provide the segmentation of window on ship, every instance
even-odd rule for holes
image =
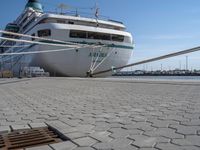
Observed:
[[[73,38],[86,38],[87,36],[85,31],[81,31],[71,30],[70,33],[70,37]]]
[[[3,53],[4,51],[3,47],[0,47],[0,53]]]
[[[43,30],[39,30],[38,33],[38,37],[44,37],[51,36],[51,30],[49,29],[45,29]]]
[[[74,22],[70,21],[69,20],[68,24],[74,24]]]
[[[124,36],[120,35],[112,35],[112,41],[121,42],[125,41],[124,40]]]
[[[88,37],[89,39],[93,39],[106,40],[111,40],[111,38],[110,34],[100,33],[92,32],[88,32]]]
[[[123,42],[125,38],[123,35],[114,35],[103,33],[94,32],[90,32],[75,30],[71,30],[70,33],[70,37],[73,38],[83,38],[92,39],[105,40],[110,41]]]
[[[58,23],[66,24],[66,21],[64,20],[58,19],[57,22]]]
[[[35,33],[34,33],[30,36],[35,36]],[[32,38],[32,41],[36,40],[34,39],[36,38]]]

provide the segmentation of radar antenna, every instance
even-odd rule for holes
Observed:
[[[62,3],[58,5],[58,9],[60,9],[60,13],[63,14],[63,11],[69,9],[70,7],[70,6]]]
[[[99,18],[99,12],[100,8],[98,7],[98,3],[96,1],[95,5],[94,10],[95,8],[95,15],[96,19]]]
[[[93,9],[95,10],[95,15],[97,26],[98,28],[99,24],[98,20],[99,16],[99,12],[100,8],[98,7],[97,0]]]

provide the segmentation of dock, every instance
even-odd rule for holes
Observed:
[[[116,78],[50,78],[45,78],[9,79],[0,79],[0,133],[9,131],[16,128],[18,129],[29,128],[33,125],[47,125],[56,129],[70,140],[61,143],[45,145],[42,149],[53,150],[200,150],[200,81],[188,81],[184,80],[180,81],[158,80],[143,80]],[[42,147],[36,147],[34,150],[39,150]],[[31,147],[26,149],[33,150]]]

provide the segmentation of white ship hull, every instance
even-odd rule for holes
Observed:
[[[87,72],[90,70],[91,65],[94,65],[95,61],[96,62],[96,66],[95,64],[94,69],[99,63],[103,63],[95,70],[93,71],[95,72],[102,71],[108,69],[109,69],[114,66],[122,66],[127,64],[132,52],[132,50],[126,50],[118,48],[118,49],[113,50],[113,48],[103,48],[101,54],[107,54],[107,55],[111,52],[110,56],[96,58],[98,57],[97,56],[92,58],[91,53],[95,54],[99,53],[99,48],[97,49],[93,52],[93,49],[89,48],[85,48],[83,49],[79,49],[78,51],[74,50],[60,52],[48,53],[39,54],[35,55],[35,56],[30,64],[32,66],[39,66],[47,71],[51,73],[51,75],[55,75],[74,76],[85,77]],[[111,72],[110,72],[106,74],[102,74],[101,76],[111,75],[113,73]],[[102,59],[106,60],[103,62],[102,61],[104,60]]]
[[[6,68],[13,68],[13,71],[15,75],[19,75],[19,70],[24,67],[31,66],[35,66],[43,68],[44,70],[48,72],[53,76],[69,76],[86,77],[88,71],[90,70],[91,66],[95,64],[94,68],[99,65],[93,73],[113,68],[112,67],[122,66],[127,64],[129,59],[130,59],[132,52],[132,50],[112,47],[110,48],[103,48],[101,52],[102,53],[99,53],[100,48],[98,48],[93,51],[93,49],[91,48],[85,48],[77,50],[61,51],[60,52],[44,53],[35,54],[20,56],[16,56],[12,59],[9,55],[10,59],[7,62]],[[53,49],[58,49],[60,48],[45,46],[36,46],[30,50],[36,50],[36,51],[40,50]],[[105,74],[101,74],[98,76],[108,76],[112,74],[112,72],[109,72]],[[97,57],[97,54],[101,54],[100,55],[100,57]],[[109,52],[111,54],[108,56]],[[19,57],[21,57],[20,59],[19,61]],[[103,55],[104,57],[101,56]]]

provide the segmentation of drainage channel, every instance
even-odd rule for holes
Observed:
[[[39,146],[40,146],[57,143],[68,140],[66,139],[65,139],[59,135],[56,131],[49,127],[46,127],[42,128],[30,129],[22,130],[18,130],[5,134],[0,135],[0,149],[3,150],[12,150],[28,148]]]

